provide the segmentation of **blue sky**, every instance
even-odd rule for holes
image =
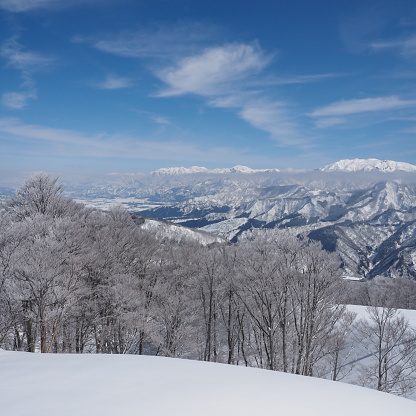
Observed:
[[[0,175],[7,176],[41,170],[62,175],[149,171],[168,166],[230,167],[239,163],[253,168],[312,169],[345,158],[377,158],[416,163],[416,2],[410,1],[333,1],[174,0],[0,0]]]

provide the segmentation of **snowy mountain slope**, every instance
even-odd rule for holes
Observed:
[[[289,229],[296,233],[305,233],[322,242],[326,249],[337,251],[341,256],[346,272],[356,275],[371,277],[380,274],[392,276],[405,275],[416,277],[415,271],[411,260],[415,246],[412,232],[413,224],[416,219],[416,185],[398,179],[379,182],[365,189],[350,189],[350,187],[334,189],[320,189],[314,185],[280,185],[265,187],[251,186],[241,186],[237,183],[223,182],[215,184],[215,189],[208,187],[204,193],[199,189],[200,195],[172,205],[145,211],[146,215],[173,220],[190,227],[199,227],[206,231],[218,234],[232,241],[236,241],[250,228],[274,228]]]
[[[208,171],[186,174],[141,174],[111,175],[101,182],[80,186],[68,186],[66,194],[90,206],[102,209],[120,203],[129,210],[152,218],[169,221],[188,227],[201,229],[235,242],[252,228],[275,228],[291,230],[295,234],[304,233],[322,242],[326,249],[337,251],[341,255],[346,274],[372,277],[378,274],[389,276],[405,275],[416,278],[415,263],[416,258],[412,224],[416,219],[416,172],[397,170],[392,172],[370,171],[344,171],[340,170],[299,172],[231,172],[221,173]]]
[[[218,416],[236,414],[241,416],[257,414],[262,415],[281,414],[287,416],[309,415],[314,416],[349,416],[354,415],[407,416],[416,414],[416,402],[373,390],[331,381],[245,367],[167,358],[129,355],[97,355],[89,354],[77,355],[41,354],[0,351],[0,364],[2,371],[0,382],[0,401],[2,414],[9,416],[26,416],[30,414],[58,414],[62,416],[106,415],[187,416]]]
[[[153,234],[158,236],[162,239],[168,239],[180,242],[180,241],[195,242],[205,246],[214,243],[226,243],[226,240],[220,236],[209,233],[202,230],[193,229],[176,224],[141,216],[137,214],[133,214],[133,219],[138,226],[153,233]]]
[[[397,171],[416,172],[416,166],[407,163],[401,162],[397,162],[389,160],[380,160],[372,158],[368,159],[349,159],[341,160],[332,164],[322,167],[318,170],[325,171],[335,171],[339,170],[344,171],[368,171],[391,172]]]

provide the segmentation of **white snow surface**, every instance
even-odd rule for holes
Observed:
[[[373,158],[365,159],[347,159],[341,160],[332,164],[319,168],[319,170],[324,171],[373,171],[386,172],[386,173],[398,171],[412,172],[416,172],[416,166],[408,163],[403,162],[399,162],[388,160],[381,160]]]
[[[53,414],[61,416],[113,416],[117,415],[170,416],[225,416],[236,415],[335,416],[369,415],[386,416],[408,416],[416,414],[416,402],[373,390],[337,382],[245,367],[157,357],[126,355],[92,355],[47,354],[0,351],[0,414],[7,416],[20,416]]]
[[[241,165],[236,165],[235,167],[229,168],[208,169],[204,167],[194,166],[189,168],[181,167],[176,167],[162,168],[150,173],[157,175],[176,175],[181,174],[204,173],[247,173],[270,172],[279,172],[279,169],[252,169],[248,167]]]
[[[412,330],[416,330],[416,310],[404,309],[398,309],[398,312],[405,317],[405,319],[409,321],[409,325],[414,329]],[[368,315],[367,308],[366,306],[356,305],[347,305],[347,309],[357,314],[356,320],[357,319],[367,319]]]

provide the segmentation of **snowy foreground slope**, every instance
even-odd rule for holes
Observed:
[[[403,416],[416,415],[416,402],[372,390],[336,382],[257,369],[158,357],[122,355],[58,355],[0,351],[0,414],[10,416],[53,414],[61,416],[88,415],[112,416],[116,415],[171,416],[271,415],[350,416],[354,415]]]

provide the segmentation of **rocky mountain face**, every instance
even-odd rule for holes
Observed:
[[[416,166],[391,161],[365,160],[340,161],[316,171],[298,172],[280,172],[276,169],[257,171],[241,167],[211,170],[203,168],[170,168],[148,174],[112,175],[111,180],[87,186],[67,187],[70,196],[88,205],[103,209],[112,204],[121,204],[131,211],[150,217],[201,230],[234,242],[244,237],[253,229],[276,228],[285,232],[307,235],[312,239],[321,241],[325,249],[336,252],[340,255],[345,275],[372,278],[378,275],[416,279]]]

